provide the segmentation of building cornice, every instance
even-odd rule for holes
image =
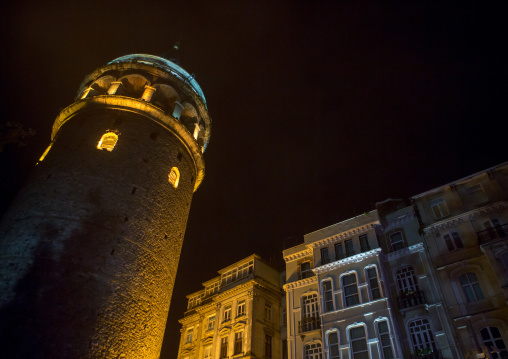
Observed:
[[[378,247],[369,251],[364,252],[336,261],[314,268],[313,271],[314,273],[318,274],[338,268],[352,263],[357,263],[369,258],[377,256],[381,253],[382,249]]]
[[[434,232],[447,229],[455,228],[459,225],[466,222],[472,222],[477,220],[480,218],[485,218],[492,214],[498,213],[502,211],[507,209],[508,205],[508,201],[500,201],[495,203],[468,211],[445,219],[425,227],[424,230],[425,233]]]
[[[312,256],[312,249],[308,248],[305,249],[305,250],[285,256],[284,259],[286,263],[291,261],[306,257],[311,256]]]
[[[408,222],[412,221],[416,219],[416,217],[415,213],[408,213],[404,215],[397,218],[393,220],[388,222],[388,224],[385,228],[385,230],[390,227],[393,227],[401,225]]]
[[[283,289],[287,292],[293,290],[297,288],[303,287],[308,285],[317,283],[317,279],[316,275],[311,277],[299,280],[294,282],[288,283],[283,286]]]
[[[409,247],[388,253],[387,256],[388,261],[398,258],[406,256],[413,253],[422,252],[424,251],[424,247],[423,243],[418,243]]]
[[[309,244],[310,247],[316,248],[331,244],[358,235],[362,234],[369,231],[369,230],[373,229],[376,224],[380,224],[378,220],[377,220],[370,223],[348,230],[335,235],[330,236],[328,237]]]

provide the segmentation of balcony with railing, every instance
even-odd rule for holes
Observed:
[[[406,292],[399,295],[398,300],[399,309],[407,309],[418,305],[425,304],[426,302],[424,292],[419,290],[413,291],[412,292],[411,290]]]
[[[485,244],[494,241],[500,240],[506,238],[508,238],[508,224],[504,224],[502,225],[490,228],[489,229],[477,232],[478,240],[479,244]]]
[[[319,330],[321,327],[320,317],[304,317],[299,323],[299,334],[300,334],[316,330]]]

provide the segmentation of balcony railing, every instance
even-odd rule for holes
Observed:
[[[504,224],[499,226],[493,227],[489,229],[478,232],[477,231],[478,240],[479,244],[483,244],[508,237],[508,224]]]
[[[412,358],[417,359],[441,359],[443,358],[440,351],[436,349],[431,353],[427,354],[417,354],[412,356]]]
[[[305,316],[299,323],[299,334],[312,331],[317,330],[321,328],[321,324],[320,319],[319,317],[309,317],[305,318]]]
[[[398,298],[399,309],[405,309],[413,307],[417,305],[425,304],[426,302],[425,296],[423,292],[418,290],[419,291],[414,291],[401,294]]]

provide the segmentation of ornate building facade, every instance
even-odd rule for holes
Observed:
[[[0,224],[0,331],[2,356],[7,358],[158,358],[160,350],[192,196],[205,176],[203,154],[209,139],[211,124],[204,95],[192,76],[175,63],[160,57],[136,54],[118,58],[88,75],[82,83],[75,102],[60,112],[54,123],[50,145],[41,158],[33,173]]]
[[[247,358],[261,358],[280,359],[284,357],[282,344],[285,336],[281,335],[283,312],[280,273],[256,255],[252,255],[219,271],[219,276],[203,283],[203,289],[187,296],[188,300],[188,308],[180,322],[182,325],[178,359]]]

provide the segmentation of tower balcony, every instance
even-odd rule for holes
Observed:
[[[508,224],[504,224],[502,225],[490,228],[489,229],[477,232],[478,241],[480,245],[499,240],[508,238]]]
[[[305,317],[300,321],[299,322],[299,334],[301,334],[321,329],[321,325],[320,318],[318,317]]]
[[[425,304],[426,302],[425,296],[423,291],[417,290],[418,291],[407,292],[409,293],[402,294],[398,297],[398,301],[399,309],[406,309],[420,305]]]

